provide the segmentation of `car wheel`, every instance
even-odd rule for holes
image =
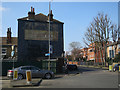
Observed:
[[[50,79],[52,77],[50,73],[46,73],[45,76],[46,79]]]
[[[22,80],[23,79],[23,75],[22,74],[18,74],[18,80]]]

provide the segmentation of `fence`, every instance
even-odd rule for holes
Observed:
[[[14,66],[15,68],[20,66],[31,65],[38,67],[42,69],[42,62],[40,61],[14,61]],[[8,70],[13,68],[13,60],[9,60],[5,61],[2,61],[1,60],[0,65],[2,65],[2,76],[6,76],[7,74],[7,72]]]
[[[0,65],[2,65],[2,70],[1,68],[2,72],[1,70],[2,74],[0,75],[5,76],[7,75],[7,72],[8,70],[13,68],[13,64],[14,62],[14,66],[15,68],[21,66],[30,65],[35,66],[41,69],[48,69],[48,60],[34,61],[24,61],[10,60],[3,60],[5,61],[0,61]],[[51,65],[50,70],[53,71],[55,73],[61,73],[62,71],[62,67],[64,63],[64,58],[60,58],[56,59],[50,60],[50,67]]]
[[[50,70],[54,72],[55,74],[56,72],[56,67],[57,59],[53,59],[53,60],[48,61],[50,60],[43,60],[42,63],[42,69],[48,69],[48,64],[50,61]]]

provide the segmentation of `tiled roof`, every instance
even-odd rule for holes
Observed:
[[[48,20],[48,16],[45,15],[41,13],[37,14],[36,14],[34,18],[35,21],[42,21],[47,22]],[[21,20],[28,20],[28,17],[24,17],[22,18],[18,18]],[[61,22],[55,19],[53,19],[53,22],[64,23],[62,22]]]
[[[7,37],[0,37],[0,41],[3,41],[1,42],[0,42],[0,46],[1,44],[4,45],[17,45],[18,38],[16,37],[12,37],[11,41],[12,42],[8,44],[7,41]]]

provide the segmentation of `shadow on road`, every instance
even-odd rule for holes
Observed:
[[[103,69],[94,68],[82,67],[79,66],[77,70],[73,71],[68,71],[67,75],[68,73],[68,75],[75,74],[73,75],[81,74],[85,72],[90,72],[102,70]]]
[[[64,77],[65,76],[69,76],[67,75],[72,76],[79,74],[81,74],[85,72],[89,72],[101,70],[99,69],[91,68],[85,67],[81,67],[79,66],[77,70],[71,70],[73,71],[68,70],[68,71],[61,74],[56,74],[54,79],[58,79]]]

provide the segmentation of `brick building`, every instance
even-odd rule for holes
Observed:
[[[88,48],[84,48],[80,50],[80,55],[81,55],[83,59],[87,59],[88,57]]]
[[[85,48],[81,49],[81,53],[80,53],[84,59],[84,57],[87,57],[87,61],[96,62],[94,63],[99,63],[99,64],[103,62],[104,64],[104,60],[101,59],[104,57],[103,54],[104,52],[103,51],[101,52],[98,46],[97,49],[95,43],[91,44],[90,44],[88,48]],[[120,39],[118,39],[118,41],[114,43],[113,43],[109,41],[107,45],[107,57],[112,58],[114,58],[116,54],[120,53]],[[115,54],[115,49],[114,48],[116,45],[116,52]]]
[[[114,58],[116,54],[119,54],[120,52],[120,39],[119,41],[112,43],[109,44],[107,48],[107,53],[109,58]],[[115,52],[115,48],[116,46],[116,50]]]
[[[49,28],[49,15],[50,15],[50,20],[51,24],[50,31],[51,36],[50,44],[51,42],[52,51],[51,58],[58,58],[62,57],[62,56],[64,52],[64,46],[63,29],[63,25],[64,23],[57,20],[53,18],[52,10],[50,14],[48,14],[47,16],[41,13],[40,13],[36,15],[35,16],[35,12],[34,8],[31,7],[31,11],[29,12],[27,17],[19,18],[18,21],[18,60],[39,60],[48,58],[48,57],[44,55],[49,52],[49,41],[48,43],[49,37],[48,38],[49,32],[48,33]]]
[[[14,57],[17,58],[17,37],[13,37],[11,36],[12,32],[11,33],[11,28],[8,28],[7,33],[7,37],[0,37],[0,39],[2,42],[1,41],[0,45],[2,48],[1,47],[2,51],[1,53],[2,57],[1,59],[7,59],[11,57],[12,48],[11,48],[13,44],[15,46],[14,50],[15,52]]]

